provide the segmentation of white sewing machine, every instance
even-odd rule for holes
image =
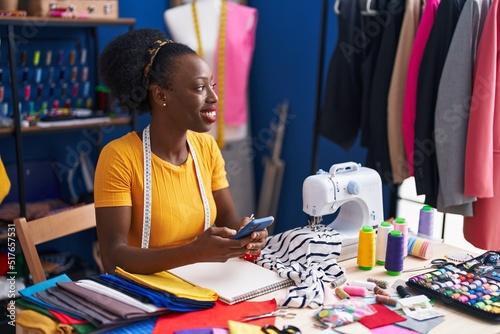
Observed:
[[[342,237],[342,248],[338,261],[356,257],[359,239],[359,231],[362,226],[369,225],[375,228],[383,221],[382,185],[380,175],[374,170],[353,162],[347,162],[332,165],[329,172],[319,170],[316,175],[311,175],[304,180],[303,187],[303,211],[310,216],[309,226],[313,229],[323,220],[323,216],[333,214],[340,208],[340,211],[332,223],[326,225],[338,231]]]

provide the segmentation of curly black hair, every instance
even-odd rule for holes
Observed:
[[[125,33],[116,37],[107,44],[99,57],[98,68],[100,76],[104,84],[110,89],[113,96],[117,101],[122,112],[129,113],[136,111],[139,113],[150,112],[150,107],[147,96],[149,87],[144,87],[144,70],[149,60],[147,50],[157,40],[167,41],[169,39],[165,33],[155,29],[144,28]],[[176,64],[175,57],[197,53],[182,43],[170,42],[160,48],[149,71],[149,86],[156,84],[164,88],[171,89],[171,79],[176,70]]]

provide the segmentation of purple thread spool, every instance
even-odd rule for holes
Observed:
[[[386,273],[391,276],[396,276],[400,275],[403,269],[404,253],[404,237],[403,233],[399,230],[394,230],[389,233],[387,243],[386,256],[385,265]]]
[[[420,211],[419,223],[418,228],[418,235],[429,237],[433,237],[434,223],[434,209],[430,206],[426,205],[425,204]]]
[[[402,232],[404,239],[403,251],[403,255],[405,258],[408,254],[408,223],[405,218],[397,217],[393,222],[394,230],[399,230]]]

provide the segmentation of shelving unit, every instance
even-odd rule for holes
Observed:
[[[57,126],[45,127],[35,126],[23,127],[21,121],[21,112],[19,104],[22,100],[19,95],[18,60],[19,53],[18,46],[31,41],[36,41],[36,34],[46,29],[56,28],[85,29],[89,45],[91,45],[93,54],[88,55],[94,59],[93,74],[91,76],[94,80],[92,89],[97,85],[97,59],[99,46],[98,31],[99,27],[123,27],[133,31],[135,24],[135,19],[129,18],[107,19],[70,19],[39,17],[0,17],[0,25],[6,29],[5,34],[8,45],[8,60],[10,72],[10,79],[12,114],[14,126],[10,128],[0,128],[0,138],[14,135],[17,173],[17,183],[19,191],[20,216],[26,216],[26,204],[25,181],[24,177],[25,171],[23,153],[23,137],[27,135],[41,135],[49,133],[74,131],[79,129],[100,127],[106,125],[129,125],[136,129],[136,116],[114,118],[107,122],[97,122],[89,124],[76,124],[68,126]],[[93,101],[97,101],[97,95],[95,91]],[[58,36],[54,36],[53,40],[57,41]],[[51,43],[49,40],[42,43]]]

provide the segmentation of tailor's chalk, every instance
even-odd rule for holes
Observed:
[[[400,285],[399,284],[396,288],[396,290],[401,298],[407,298],[411,297],[411,296],[404,286]]]

